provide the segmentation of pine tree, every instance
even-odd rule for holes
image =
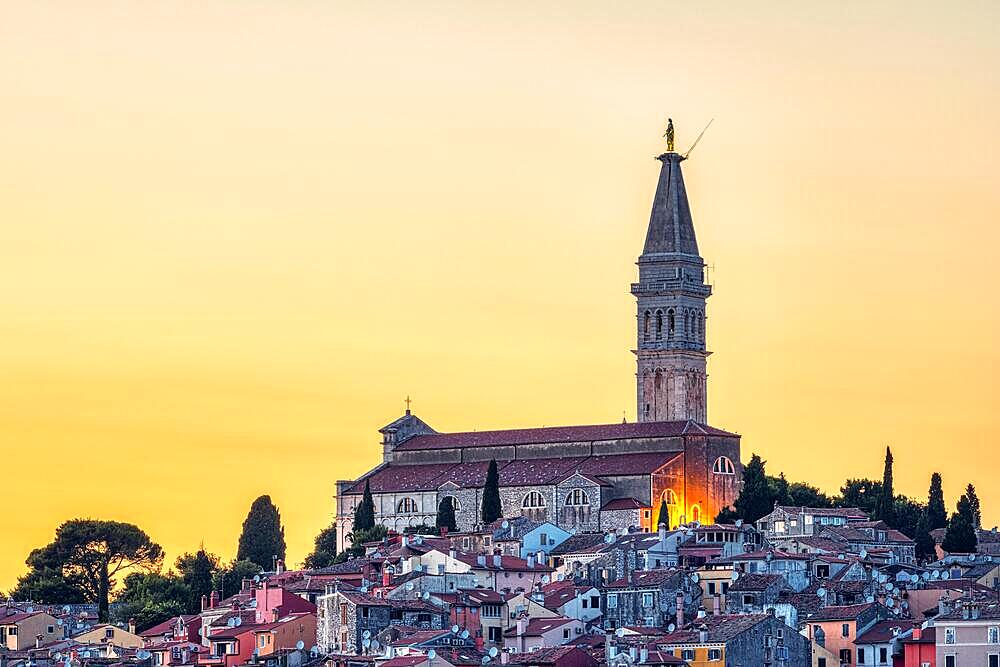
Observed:
[[[364,531],[372,529],[375,525],[375,510],[373,497],[370,488],[369,480],[366,480],[365,486],[361,503],[356,507],[353,525],[353,531]]]
[[[446,528],[448,532],[453,532],[457,531],[455,512],[451,496],[445,496],[439,505],[436,520],[437,529]]]
[[[940,474],[936,472],[932,474],[929,488],[927,509],[929,530],[933,530],[946,527],[948,520],[942,486],[942,479]]]
[[[874,519],[883,521],[890,526],[895,526],[895,497],[893,491],[893,458],[889,446],[886,450],[885,464],[882,483],[879,497],[875,507]]]
[[[982,528],[981,509],[981,505],[974,486],[971,482],[967,487],[965,496],[968,498],[970,504],[971,516],[974,528],[978,530]]]
[[[499,478],[497,464],[495,458],[490,462],[484,486],[481,513],[482,520],[484,524],[489,524],[502,517],[502,507],[499,492]]]
[[[743,487],[734,504],[735,509],[744,522],[753,523],[770,513],[774,507],[771,493],[765,471],[765,463],[757,454],[753,454],[751,460],[744,469]]]
[[[309,569],[317,569],[327,567],[333,564],[337,554],[337,525],[335,520],[331,525],[321,530],[314,539],[314,549],[306,558],[303,564],[304,568]]]
[[[975,553],[977,545],[977,536],[974,524],[974,511],[971,503],[967,495],[962,495],[957,504],[957,511],[953,513],[947,527],[942,546],[943,550],[950,553]]]
[[[202,596],[209,596],[213,588],[213,576],[218,564],[218,557],[208,554],[203,546],[194,554],[186,553],[177,559],[175,567],[180,574],[184,582],[190,591],[190,596],[187,602],[187,613],[192,614],[200,613]]]
[[[915,534],[915,554],[918,562],[922,562],[933,559],[935,555],[935,544],[930,532],[929,521],[929,513],[926,511],[921,514],[916,526]]]
[[[669,530],[670,526],[670,522],[669,509],[665,498],[662,498],[658,511],[656,527],[658,529],[660,525],[665,525]]]
[[[237,560],[248,560],[269,571],[274,568],[276,560],[284,560],[286,552],[283,527],[281,526],[280,513],[268,495],[262,495],[254,501],[244,522],[237,550]]]

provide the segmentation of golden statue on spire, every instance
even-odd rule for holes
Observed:
[[[674,145],[674,128],[672,118],[668,118],[668,124],[663,136],[666,138],[667,144],[667,151],[672,152],[675,150]]]

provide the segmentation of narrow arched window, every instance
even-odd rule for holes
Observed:
[[[416,513],[418,511],[416,502],[413,498],[405,497],[397,503],[397,513],[406,514]]]
[[[697,317],[698,319],[698,336],[699,340],[703,341],[705,332],[704,327],[704,317],[703,313],[699,312]]]
[[[656,312],[656,321],[655,325],[656,329],[656,340],[662,340],[663,322],[663,316],[662,311],[658,310]]]
[[[720,456],[715,461],[713,465],[713,473],[717,474],[734,475],[735,473],[735,466],[729,458],[724,456]]]
[[[700,522],[700,507],[696,504],[691,507],[691,520],[694,522]]]
[[[690,338],[693,331],[693,318],[692,314],[690,310],[685,310],[684,320],[683,325],[682,336],[686,335]]]
[[[460,511],[461,507],[457,497],[453,496],[444,496],[439,504],[439,508],[443,508],[446,501],[450,501],[451,507],[456,513]]]
[[[675,329],[675,313],[673,309],[668,309],[668,335],[673,336]]]
[[[651,313],[647,310],[644,314],[643,323],[643,337],[644,341],[648,341],[650,332],[651,317]]]
[[[586,493],[581,489],[573,489],[567,496],[566,501],[566,505],[571,506],[582,506],[589,505],[589,499]]]
[[[536,491],[532,491],[525,495],[521,506],[526,509],[539,508],[545,507],[545,500],[541,493]]]

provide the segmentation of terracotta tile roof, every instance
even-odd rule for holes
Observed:
[[[634,498],[629,497],[627,498],[619,498],[608,501],[601,509],[602,511],[619,510],[648,509],[651,507],[643,503]]]
[[[853,620],[877,605],[877,603],[864,603],[860,604],[835,606],[825,606],[818,610],[809,620],[814,621],[824,620],[828,621],[837,620]]]
[[[553,571],[553,569],[547,566],[537,564],[533,567],[530,567],[527,560],[515,556],[505,555],[500,555],[500,564],[498,568],[494,563],[494,555],[490,554],[486,554],[486,561],[485,565],[478,565],[478,555],[464,552],[457,552],[455,558],[460,561],[465,563],[475,569],[480,569],[510,571],[539,572],[544,573]]]
[[[868,514],[859,508],[855,507],[839,508],[816,508],[796,506],[779,506],[775,509],[779,509],[791,514],[798,514],[803,513],[817,516],[840,517],[849,518],[868,519]]]
[[[603,533],[578,533],[571,536],[553,549],[549,554],[553,556],[582,553],[593,547],[603,543],[605,536]]]
[[[185,626],[189,626],[193,620],[198,619],[198,615],[184,615],[173,617],[147,629],[137,634],[142,637],[159,637],[167,633],[173,633],[179,617],[183,622]]]
[[[652,588],[661,586],[684,575],[683,571],[671,568],[672,569],[657,569],[651,570],[633,571],[628,578],[621,578],[607,584],[605,588],[613,589],[634,588]]]
[[[711,615],[697,620],[690,624],[683,630],[668,634],[656,642],[659,646],[700,643],[699,628],[703,623],[708,629],[708,643],[715,644],[728,642],[753,627],[773,617],[769,614],[725,614],[717,616]]]
[[[974,613],[978,613],[978,620],[1000,620],[1000,604],[989,604],[987,605],[979,604]],[[970,617],[966,619],[967,610],[964,608],[960,609],[956,608],[950,612],[939,616],[937,620],[961,621],[962,620],[974,620]]]
[[[703,435],[739,437],[735,434],[691,421],[674,421],[670,422],[640,422],[599,425],[553,427],[420,435],[413,437],[396,447],[396,451],[460,448],[575,442],[589,442],[620,439],[633,439],[675,437],[686,435]]]
[[[422,655],[403,656],[392,658],[381,663],[381,667],[412,667],[428,661],[427,655]]]
[[[492,589],[460,589],[460,592],[466,595],[471,600],[480,604],[498,605],[503,603],[505,599],[503,595]]]
[[[572,656],[578,652],[583,653],[582,649],[576,646],[570,645],[559,646],[542,648],[532,652],[511,654],[508,661],[509,665],[538,665],[545,666],[556,665],[559,661]]]
[[[410,646],[434,640],[443,637],[451,635],[451,630],[418,630],[418,631],[403,635],[389,644],[396,647],[405,646]]]
[[[41,613],[36,611],[37,612],[28,612],[16,613],[5,616],[0,616],[0,625],[10,625],[18,623]]]
[[[573,619],[562,617],[552,617],[548,618],[538,618],[530,619],[525,630],[524,636],[531,637],[537,637],[545,633],[558,628],[573,621]],[[517,627],[516,624],[505,632],[505,636],[517,637]]]
[[[732,591],[763,591],[775,585],[782,587],[787,586],[785,579],[782,575],[776,574],[754,573],[742,574],[728,589]]]
[[[855,644],[863,644],[886,643],[890,641],[898,634],[912,630],[915,624],[914,622],[903,620],[886,620],[879,622],[872,626],[861,635],[855,639]]]

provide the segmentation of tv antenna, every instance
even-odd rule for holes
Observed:
[[[698,144],[701,139],[707,130],[714,121],[713,117],[697,137],[693,143],[690,147],[682,156],[686,160],[690,154]]]

